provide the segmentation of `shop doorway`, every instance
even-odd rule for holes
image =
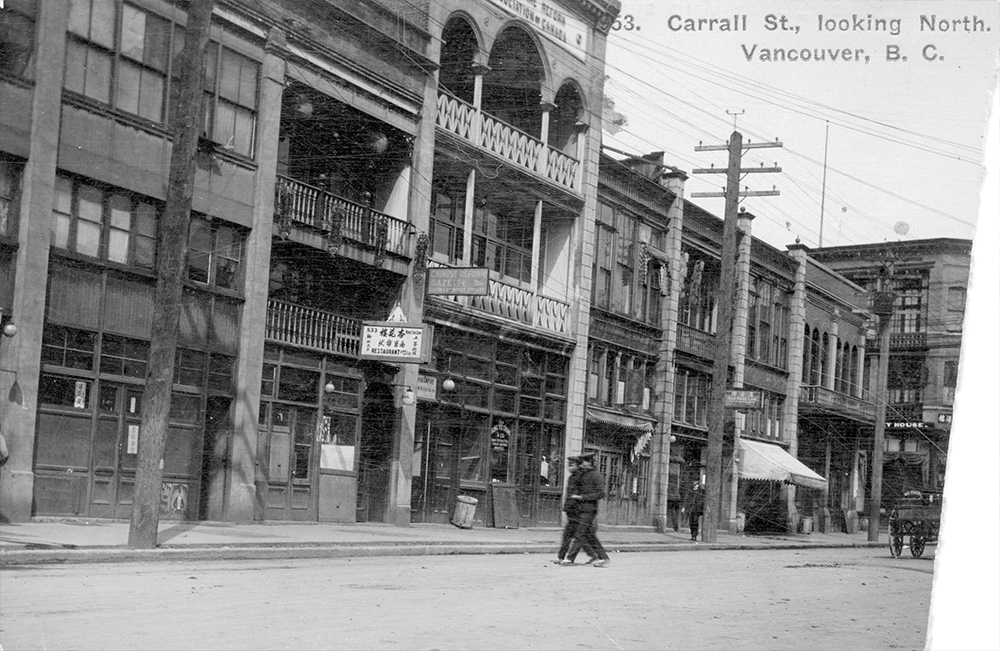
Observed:
[[[262,427],[259,433],[259,443],[264,445],[263,451],[265,460],[262,504],[263,518],[269,520],[307,521],[316,519],[315,486],[316,482],[317,412],[315,408],[269,402],[266,406],[266,414],[262,414]]]
[[[102,382],[99,387],[97,423],[93,448],[93,466],[91,495],[89,513],[90,517],[125,519],[131,517],[138,453],[139,433],[141,417],[140,407],[143,387],[106,382]]]
[[[389,385],[381,383],[369,383],[365,391],[361,427],[361,437],[359,449],[357,504],[357,522],[384,522],[387,509],[388,485],[390,475],[393,444],[393,432],[396,414],[393,394]]]

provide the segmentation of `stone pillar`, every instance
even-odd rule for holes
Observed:
[[[540,140],[543,145],[540,152],[536,165],[536,172],[543,175],[547,174],[548,164],[548,160],[550,155],[548,142],[551,116],[551,112],[556,108],[556,105],[550,101],[543,100],[540,104],[541,116]]]
[[[423,117],[413,142],[413,175],[408,201],[408,219],[417,235],[411,242],[412,263],[409,276],[405,280],[400,291],[399,306],[409,323],[423,323],[426,259],[429,253],[427,235],[430,229],[430,216],[436,121],[428,117],[436,114],[437,98],[436,77],[429,75],[424,78]],[[399,398],[406,387],[417,388],[419,365],[414,363],[404,363],[393,380],[396,385],[394,406],[396,410],[384,522],[401,527],[410,526],[414,444],[416,428],[417,404],[403,406]],[[440,40],[431,39],[427,54],[433,61],[439,58]],[[481,78],[476,79],[476,106],[481,98]],[[429,347],[434,342],[424,342]]]
[[[854,390],[854,396],[864,399],[865,397],[865,388],[864,390],[865,375],[864,371],[865,365],[865,347],[863,343],[857,346],[857,378]],[[860,341],[864,342],[864,338]]]
[[[669,270],[666,300],[662,302],[660,325],[662,331],[657,364],[655,389],[656,399],[654,407],[658,423],[651,442],[650,493],[653,505],[653,524],[657,532],[663,533],[672,527],[669,512],[669,474],[675,377],[674,357],[676,346],[679,297],[682,286],[682,271],[681,246],[683,226],[683,197],[684,185],[687,175],[678,170],[664,175],[662,182],[675,196],[667,211],[669,226],[667,234],[666,249],[667,260],[660,263],[668,265]]]
[[[0,514],[12,523],[29,521],[32,513],[33,491],[33,469],[41,348],[44,327],[52,209],[58,155],[68,2],[39,2],[38,6],[34,68],[35,80],[31,106],[29,155],[23,173],[18,220],[18,247],[14,271],[13,319],[18,328],[17,334],[0,342],[0,367],[14,372],[0,374],[0,425],[8,443],[10,457],[3,469],[0,484]],[[7,401],[15,379],[21,391],[23,404],[18,406]]]
[[[737,390],[744,387],[745,363],[749,309],[749,295],[752,237],[752,222],[754,215],[744,211],[738,214],[737,227],[741,233],[737,247],[735,308],[733,312],[732,345],[731,353],[734,370],[731,387]],[[727,468],[723,472],[724,482],[728,474],[728,491],[722,491],[722,512],[728,512],[728,531],[733,534],[742,533],[743,529],[738,514],[739,463],[739,440],[745,428],[745,413],[733,412],[733,438],[732,451]]]
[[[484,76],[491,70],[488,65],[481,63],[472,63],[471,70],[474,76],[474,92],[473,105],[475,108],[475,113],[473,117],[472,132],[472,140],[477,145],[479,144],[482,136],[482,93]],[[427,115],[432,115],[436,114],[437,106],[437,94],[435,88],[435,97],[434,112]]]
[[[286,45],[284,33],[274,27],[268,35],[262,67],[256,159],[257,167],[254,177],[253,226],[246,244],[244,296],[240,345],[237,361],[237,397],[233,411],[233,431],[224,505],[210,504],[208,517],[236,522],[252,522],[255,517],[255,504],[265,496],[257,494],[255,487],[257,452],[257,437],[268,293],[275,191],[279,145],[279,128],[281,117],[281,99],[285,76],[285,61],[281,54]]]
[[[832,316],[828,334],[828,345],[829,373],[826,379],[825,388],[832,390],[837,390],[837,376],[841,371],[840,366],[843,360],[838,360],[837,349],[837,345],[839,341],[839,315],[835,307],[834,312]]]
[[[807,292],[806,279],[808,266],[807,257],[807,247],[800,244],[789,245],[789,254],[797,264],[789,313],[788,378],[786,382],[786,398],[783,411],[783,425],[782,438],[789,443],[788,452],[797,458],[798,444],[798,417],[802,386],[804,382],[804,353],[811,344],[805,333]],[[789,491],[787,522],[788,529],[794,532],[798,519],[798,514],[794,503],[795,489]],[[824,499],[823,513],[818,514],[818,527],[820,531],[829,531],[830,516]]]

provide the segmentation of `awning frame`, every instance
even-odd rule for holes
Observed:
[[[740,479],[771,481],[827,491],[828,481],[777,445],[740,439],[739,443],[741,454],[739,473]]]

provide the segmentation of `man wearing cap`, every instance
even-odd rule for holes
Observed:
[[[599,500],[604,497],[604,478],[594,466],[595,453],[589,452],[570,459],[578,465],[572,474],[567,485],[567,497],[565,505],[568,521],[563,538],[564,544],[574,538],[564,559],[562,555],[564,548],[560,547],[560,564],[573,565],[580,546],[591,557],[588,563],[592,562],[595,567],[605,567],[610,564],[610,559],[596,535],[597,526],[595,521],[597,513]]]
[[[698,543],[699,525],[699,520],[704,513],[704,490],[699,480],[695,481],[687,496],[686,504],[682,511],[687,510],[691,539],[692,542]]]

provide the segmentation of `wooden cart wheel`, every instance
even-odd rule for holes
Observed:
[[[901,554],[903,546],[903,537],[900,535],[895,535],[891,537],[889,546],[890,552],[892,557],[899,557]]]
[[[912,535],[910,541],[910,550],[913,557],[918,558],[922,555],[925,545],[923,538],[917,535]]]

